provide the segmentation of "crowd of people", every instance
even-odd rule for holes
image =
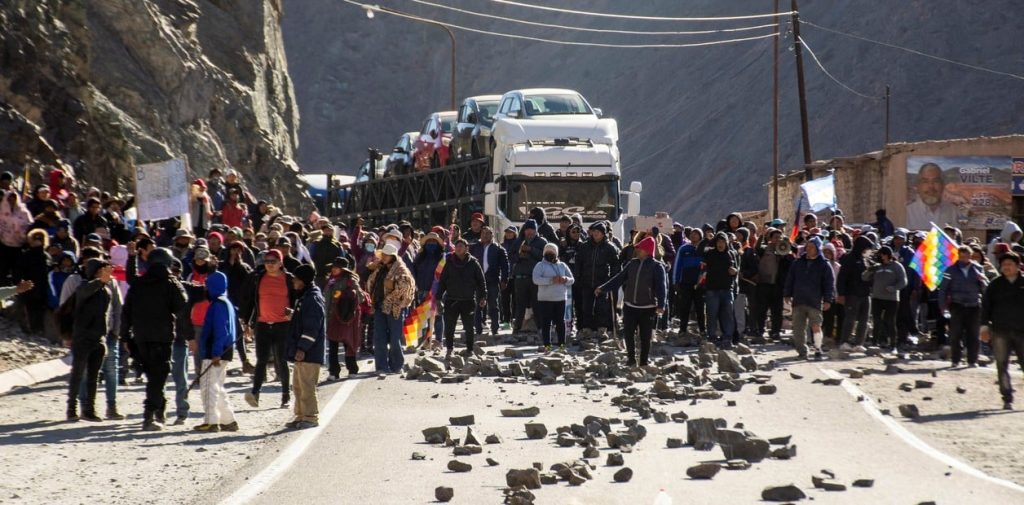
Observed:
[[[184,424],[190,415],[189,391],[198,384],[205,418],[194,429],[205,432],[239,430],[225,386],[230,361],[241,361],[240,373],[253,377],[244,401],[258,408],[271,364],[280,387],[280,406],[294,411],[289,427],[302,428],[318,425],[317,387],[322,366],[327,366],[329,382],[360,373],[359,354],[372,355],[375,374],[399,374],[404,368],[410,315],[429,305],[432,318],[418,337],[421,345],[443,346],[446,360],[453,356],[460,321],[465,355],[471,355],[484,332],[540,333],[540,352],[572,352],[575,342],[613,338],[623,341],[628,366],[648,366],[652,340],[676,324],[698,344],[708,340],[723,348],[783,341],[784,322],[792,326],[790,342],[799,357],[821,359],[830,347],[858,353],[870,345],[889,351],[948,347],[952,366],[977,366],[983,341],[990,344],[1006,409],[1012,407],[1009,365],[1012,352],[1024,362],[1024,279],[1020,278],[1021,229],[1012,222],[990,243],[965,237],[951,225],[945,231],[959,245],[959,258],[936,291],[927,290],[910,264],[924,232],[896,228],[880,211],[878,222],[851,229],[838,209],[829,213],[827,225],[808,213],[797,228],[777,219],[755,224],[734,212],[715,224],[631,231],[620,238],[609,221],[586,223],[576,214],[550,221],[542,208],[533,208],[523,225],[492,230],[483,214],[473,214],[465,231],[453,223],[420,229],[406,221],[368,226],[362,218],[350,223],[333,222],[314,213],[304,218],[291,217],[270,203],[252,198],[237,172],[216,170],[191,184],[189,221],[178,218],[146,223],[134,220],[134,202],[90,188],[80,201],[70,178],[55,168],[24,202],[11,174],[0,174],[0,285],[16,285],[24,329],[66,344],[73,353],[67,408],[68,420],[101,421],[94,404],[101,375],[105,384],[106,419],[120,419],[116,389],[134,374],[146,383],[143,430],[163,430],[167,422],[166,381],[174,382],[174,425]]]

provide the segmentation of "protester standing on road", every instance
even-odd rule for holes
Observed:
[[[237,333],[237,318],[234,307],[227,296],[228,277],[223,272],[214,272],[206,279],[205,286],[209,300],[209,305],[205,313],[205,318],[197,339],[190,341],[193,353],[200,357],[199,377],[200,389],[204,410],[204,422],[194,428],[195,431],[206,432],[228,431],[233,432],[239,429],[224,385]]]
[[[335,237],[335,227],[329,220],[322,218],[317,222],[317,226],[321,232],[321,238],[310,245],[311,250],[310,253],[317,272],[316,282],[317,286],[323,288],[325,284],[325,279],[330,272],[332,267],[332,262],[338,257],[344,254],[341,244]]]
[[[729,241],[727,236],[724,232],[720,232],[715,235],[713,248],[707,250],[703,257],[703,270],[709,338],[717,338],[720,345],[725,348],[730,348],[734,326],[734,312],[733,305],[739,264],[737,255],[729,247]]]
[[[1020,257],[1012,251],[999,256],[999,265],[1002,276],[992,281],[985,290],[980,318],[983,325],[981,329],[981,340],[991,343],[997,368],[999,389],[1004,403],[1003,408],[1010,411],[1013,407],[1013,389],[1009,370],[1011,353],[1015,353],[1022,370],[1024,370],[1024,307],[1024,278],[1020,276],[1021,270]]]
[[[971,247],[962,244],[958,249],[958,262],[946,270],[939,288],[938,299],[941,311],[950,313],[949,333],[951,349],[951,362],[953,367],[959,366],[963,355],[962,345],[967,348],[967,366],[976,367],[979,353],[980,315],[982,297],[989,283],[980,265],[971,261]]]
[[[480,242],[470,245],[470,252],[480,264],[483,270],[487,288],[486,307],[479,307],[476,312],[475,327],[478,334],[483,334],[485,316],[489,323],[491,335],[497,335],[500,323],[499,306],[499,294],[506,286],[509,273],[509,264],[506,250],[501,246],[493,242],[493,230],[489,227],[485,226],[480,229]]]
[[[514,289],[513,303],[514,307],[513,324],[513,333],[519,333],[523,329],[527,308],[532,309],[536,299],[537,288],[532,279],[533,268],[543,257],[543,248],[547,242],[539,235],[537,222],[530,218],[524,223],[521,235],[514,246],[517,253],[512,259],[513,265]]]
[[[822,355],[821,351],[823,342],[822,324],[823,318],[822,313],[829,310],[834,299],[834,273],[820,252],[822,242],[819,237],[813,236],[806,243],[803,255],[793,262],[789,270],[784,289],[784,297],[792,305],[793,328],[793,342],[800,359],[806,359],[808,351],[806,339],[808,322],[811,327],[815,359],[821,359]]]
[[[621,264],[618,260],[619,251],[608,239],[608,230],[601,222],[591,225],[588,232],[590,238],[580,246],[576,257],[580,298],[581,299],[577,316],[580,337],[588,337],[595,332],[605,336],[612,325],[612,309],[610,301],[610,294],[606,292],[600,296],[595,296],[595,289],[620,272]]]
[[[297,298],[298,293],[294,290],[292,280],[293,274],[283,270],[283,254],[278,250],[269,250],[264,257],[264,269],[256,271],[251,278],[242,316],[244,324],[255,325],[256,361],[252,388],[245,396],[246,402],[253,407],[258,407],[261,388],[266,379],[266,373],[271,354],[274,356],[276,376],[281,384],[281,408],[290,408],[289,371],[285,357],[285,344],[289,330],[289,323],[292,317],[292,306]]]
[[[374,316],[373,320],[375,369],[380,374],[399,373],[404,363],[403,347],[404,341],[404,321],[415,294],[415,282],[404,261],[398,257],[398,247],[391,242],[383,247],[379,258],[367,265],[370,273],[367,283],[367,290],[371,298]]]
[[[143,429],[147,431],[160,431],[164,428],[166,400],[164,396],[164,388],[170,369],[170,362],[175,331],[175,316],[186,306],[186,293],[179,281],[171,276],[169,269],[173,258],[168,249],[158,248],[149,254],[147,272],[130,285],[125,312],[130,335],[134,342],[146,377],[146,399],[144,405]]]
[[[640,352],[639,366],[647,366],[650,345],[656,318],[665,312],[667,290],[666,273],[662,264],[653,258],[657,245],[652,237],[646,237],[635,246],[636,257],[628,262],[620,272],[605,283],[595,289],[594,296],[599,296],[603,293],[623,288],[623,335],[626,341],[628,366],[637,366],[635,339],[639,330]]]
[[[102,421],[95,413],[95,399],[99,373],[105,353],[104,339],[109,332],[108,324],[112,298],[111,285],[112,266],[106,260],[94,258],[85,263],[85,282],[79,286],[74,295],[74,330],[70,344],[73,359],[68,391],[67,417],[69,421],[85,420],[90,421]],[[81,400],[82,414],[80,418],[77,411],[80,389],[84,379],[86,396]]]
[[[862,279],[872,282],[871,293],[873,328],[873,338],[876,345],[881,346],[894,352],[898,351],[897,342],[896,321],[900,290],[906,286],[907,280],[906,273],[902,265],[894,259],[892,249],[887,246],[882,246],[877,253],[878,263],[872,262],[862,274]]]
[[[866,339],[871,308],[871,282],[861,277],[867,267],[865,257],[875,246],[867,236],[858,236],[854,241],[852,250],[841,258],[836,283],[837,303],[843,306],[845,313],[839,339],[842,343],[841,350],[848,351],[864,352],[864,344]]]
[[[341,365],[339,361],[339,351],[344,352],[344,360],[349,376],[357,374],[359,370],[357,356],[361,340],[362,318],[364,307],[370,307],[360,286],[359,276],[350,269],[351,263],[347,257],[339,256],[332,264],[330,273],[326,282],[326,306],[328,350],[329,380],[335,381],[340,379]]]
[[[697,250],[696,243],[688,239],[684,239],[678,248],[672,271],[672,279],[675,286],[676,306],[676,315],[680,322],[680,332],[687,333],[692,312],[700,335],[706,332],[703,300],[700,294],[700,288],[701,264],[703,260],[702,254]],[[691,236],[699,242],[700,230],[691,230]]]
[[[565,310],[570,287],[574,284],[574,277],[568,265],[559,260],[558,246],[553,243],[547,243],[544,249],[544,259],[535,265],[532,276],[533,283],[538,286],[537,302],[534,312],[537,317],[538,325],[542,338],[544,352],[549,352],[551,348],[550,332],[553,324],[556,328],[559,350],[565,352],[566,326],[564,319]]]
[[[455,251],[447,259],[440,275],[437,294],[438,298],[444,300],[444,342],[446,349],[446,360],[450,360],[453,350],[456,325],[461,318],[464,331],[466,348],[465,355],[469,357],[473,353],[475,324],[474,317],[478,306],[485,309],[487,302],[487,287],[482,268],[476,258],[469,254],[469,245],[465,239],[458,239],[455,243]]]
[[[301,265],[295,272],[291,282],[299,296],[296,302],[286,346],[287,359],[292,362],[294,367],[294,386],[295,392],[294,419],[285,425],[291,428],[303,429],[317,426],[319,409],[316,389],[325,354],[326,320],[324,297],[315,282],[316,269],[309,265]]]

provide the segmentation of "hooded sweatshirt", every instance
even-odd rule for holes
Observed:
[[[530,218],[537,222],[537,234],[548,242],[558,244],[559,241],[558,237],[553,228],[547,219],[546,213],[542,207],[535,207],[530,210]]]
[[[988,246],[987,250],[989,261],[994,265],[998,265],[999,263],[995,253],[995,247],[997,243],[1004,243],[1010,245],[1011,249],[1015,242],[1011,241],[1014,233],[1021,233],[1022,231],[1019,225],[1012,221],[1008,220],[1001,231],[998,239],[994,239]]]
[[[4,192],[2,202],[0,202],[0,241],[4,246],[22,248],[26,241],[26,234],[33,221],[32,216],[26,206],[21,201],[16,192]],[[17,203],[12,207],[9,201],[9,196],[13,193],[17,199]]]
[[[806,253],[792,263],[788,273],[784,290],[784,297],[792,297],[794,306],[801,305],[819,309],[824,302],[831,303],[834,299],[834,293],[835,275],[831,267],[821,253],[821,240],[817,237],[813,237],[808,241],[818,249],[818,255],[813,259],[809,258]]]
[[[237,332],[235,310],[233,304],[227,298],[228,278],[223,272],[214,272],[206,280],[209,303],[199,340],[199,351],[200,359],[204,360],[218,357],[223,360],[231,360]]]

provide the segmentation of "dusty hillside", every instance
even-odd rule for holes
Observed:
[[[713,219],[732,209],[765,209],[768,199],[762,186],[771,174],[771,40],[705,48],[635,50],[560,46],[458,32],[458,96],[499,92],[526,86],[563,86],[577,89],[619,121],[625,178],[645,181],[643,211],[667,210],[689,221]],[[401,132],[417,129],[426,113],[448,107],[448,38],[440,29],[382,15],[370,20],[356,7],[334,0],[291,0],[285,2],[284,35],[303,124],[298,158],[304,168],[344,167],[354,171],[368,146],[390,147]],[[893,140],[915,140],[1024,132],[1020,98],[1024,93],[1024,82],[961,68],[806,27],[804,37],[833,74],[860,91],[881,96],[886,82],[893,88]],[[1019,34],[1024,27],[1024,18],[1007,16],[1018,2],[941,0],[897,2],[874,0],[837,5],[819,0],[801,2],[805,18],[818,24],[984,66],[1024,74]],[[882,103],[853,96],[832,83],[808,60],[806,65],[813,153],[816,159],[879,149],[884,138]],[[602,11],[672,16],[723,15],[768,11],[773,2],[655,1],[627,3],[603,0],[576,2],[532,2]],[[383,5],[475,27],[568,40],[619,42],[709,40],[716,36],[639,37],[585,34],[523,26],[452,13],[402,0],[388,0]],[[533,11],[484,2],[438,1],[445,4],[559,24],[651,30],[683,30],[701,28],[703,24],[629,22]],[[796,169],[802,161],[793,56],[782,46],[782,167]]]
[[[294,154],[297,143],[298,114],[282,45],[280,26],[280,0],[10,0],[0,3],[0,126],[0,159],[5,169],[20,173],[24,163],[34,170],[33,182],[38,182],[42,164],[58,164],[73,170],[78,180],[112,190],[131,191],[130,170],[132,163],[146,163],[186,155],[196,176],[205,176],[210,168],[232,166],[243,172],[257,193],[294,204],[304,200],[296,186]],[[272,177],[284,183],[271,186]]]

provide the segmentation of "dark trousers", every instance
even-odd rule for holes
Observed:
[[[845,299],[844,314],[841,327],[841,331],[840,342],[847,343],[856,346],[863,346],[867,334],[868,324],[868,319],[871,307],[871,298],[866,296],[850,295],[846,295]]]
[[[456,300],[446,299],[444,307],[444,322],[445,326],[444,331],[445,347],[449,350],[454,348],[454,339],[457,321],[461,320],[465,336],[466,349],[472,352],[474,343],[474,316],[477,303],[473,300]]]
[[[937,301],[929,300],[927,305],[929,317],[935,319],[935,331],[934,336],[938,345],[945,345],[947,341],[947,326],[948,322],[942,310],[940,309]]]
[[[513,327],[514,331],[519,331],[524,323],[526,308],[532,308],[536,300],[537,287],[533,283],[531,278],[515,278],[515,283],[513,323]]]
[[[346,349],[344,343],[328,340],[328,358],[329,374],[333,376],[340,376],[341,364],[339,360],[339,353],[344,351],[344,360],[348,374],[354,374],[358,373],[358,364],[356,356],[357,349]]]
[[[1009,370],[1011,354],[1016,354],[1020,366],[1024,371],[1024,331],[1008,331],[992,330],[992,341],[993,355],[997,366],[998,384],[1004,402],[1013,402],[1013,391]]]
[[[842,344],[841,336],[845,315],[845,308],[842,304],[832,303],[829,310],[823,312],[823,333],[824,337],[833,339],[836,345]]]
[[[606,328],[610,329],[612,325],[609,293],[604,293],[599,297],[595,296],[593,287],[581,286],[580,293],[580,308],[577,314],[579,328],[584,329],[597,330],[600,328]]]
[[[637,308],[627,305],[623,305],[623,335],[625,339],[629,364],[636,364],[636,344],[635,339],[639,329],[640,353],[640,366],[647,366],[652,335],[656,318],[655,308]]]
[[[243,363],[248,362],[245,339],[240,329],[241,327],[241,322],[240,318],[236,320],[236,328],[239,328],[238,335],[235,341],[235,345],[239,356]]]
[[[282,403],[290,400],[289,383],[289,371],[285,355],[285,341],[289,333],[289,322],[272,324],[266,323],[257,323],[255,332],[256,354],[256,360],[252,391],[254,395],[259,396],[261,388],[266,379],[268,363],[272,352],[274,358],[275,374],[281,383]]]
[[[80,388],[85,380],[85,397],[82,404],[82,413],[88,415],[95,415],[95,400],[97,389],[99,372],[103,364],[106,349],[103,343],[93,344],[76,345],[72,347],[72,365],[68,393],[68,405],[67,409],[69,414],[76,413]]]
[[[565,345],[566,327],[564,319],[566,301],[537,301],[534,312],[537,318],[544,346],[551,345],[550,337],[551,325],[555,326],[559,345]]]
[[[0,286],[8,286],[16,284],[13,276],[14,272],[14,268],[18,261],[22,249],[18,247],[10,247],[0,243]]]
[[[704,300],[702,289],[693,286],[683,285],[676,285],[677,308],[676,312],[680,321],[681,330],[685,332],[691,319],[695,319],[699,332],[706,333],[706,326],[704,304]]]
[[[756,330],[760,335],[766,329],[767,319],[770,313],[771,321],[771,326],[769,332],[770,336],[778,336],[781,332],[783,319],[782,315],[783,309],[783,297],[776,284],[768,284],[762,283],[757,285],[756,293],[757,301],[756,305],[758,312],[756,319]]]
[[[873,332],[872,337],[875,345],[892,348],[897,346],[896,321],[899,302],[895,300],[887,300],[872,298],[871,303],[873,326]]]
[[[949,335],[952,354],[952,364],[956,365],[961,362],[963,351],[960,344],[965,345],[967,352],[967,363],[972,364],[977,363],[980,344],[979,336],[980,328],[980,307],[969,307],[954,303],[949,306],[950,316],[950,331]]]
[[[500,322],[505,323],[511,323],[512,319],[512,303],[514,282],[507,282],[505,287],[500,290]]]
[[[154,417],[158,420],[163,421],[166,404],[164,393],[165,385],[171,369],[172,343],[148,342],[137,342],[138,349],[143,370],[146,377],[146,398],[144,402],[144,421],[153,421]]]
[[[492,334],[497,334],[499,327],[499,303],[498,303],[500,287],[496,279],[488,279],[486,284],[487,290],[487,306],[482,308],[477,306],[475,317],[475,327],[477,333],[482,334],[484,330],[483,325],[485,318],[489,321]]]
[[[918,333],[917,323],[911,309],[912,303],[913,288],[908,286],[900,291],[900,298],[897,315],[897,332],[900,343],[906,343],[909,335]]]

